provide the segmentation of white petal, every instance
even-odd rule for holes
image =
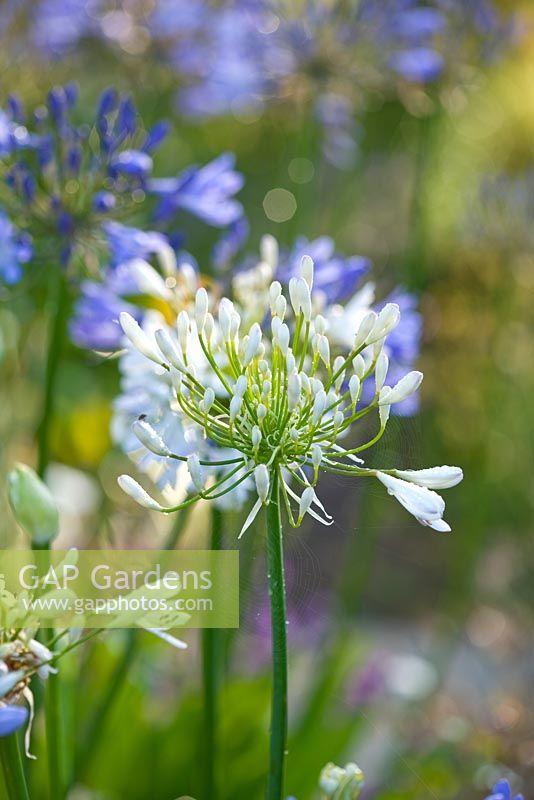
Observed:
[[[242,528],[239,534],[238,539],[242,537],[245,532],[250,526],[259,512],[262,506],[262,502],[261,499],[258,499],[252,508],[244,523]]]
[[[159,351],[139,325],[135,319],[131,315],[126,312],[121,312],[119,318],[120,324],[124,333],[133,345],[140,353],[156,363],[160,365],[164,365],[163,359]]]
[[[395,470],[395,475],[400,478],[431,489],[443,489],[450,488],[460,483],[463,478],[462,468],[444,465],[436,467],[418,470]]]
[[[404,508],[425,524],[441,520],[445,507],[443,499],[436,493],[426,488],[377,471],[376,476],[386,487],[389,494],[393,495]]]
[[[166,301],[172,299],[172,293],[159,273],[148,263],[141,259],[134,259],[128,263],[128,267],[142,293]]]

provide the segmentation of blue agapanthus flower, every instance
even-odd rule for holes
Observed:
[[[507,779],[500,780],[493,786],[491,794],[486,797],[485,800],[524,800],[523,795],[519,794],[512,796],[511,788]]]
[[[27,708],[18,705],[6,704],[2,704],[0,707],[0,736],[8,736],[15,732],[19,729],[27,722],[29,714]]]
[[[6,215],[0,209],[0,281],[8,285],[13,285],[19,282],[23,275],[23,265],[29,262],[32,256],[32,246],[30,237],[26,234],[18,232],[15,227]]]

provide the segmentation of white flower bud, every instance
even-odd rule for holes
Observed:
[[[400,379],[398,383],[392,388],[387,400],[388,404],[392,404],[401,402],[410,396],[418,390],[423,379],[423,374],[418,371],[411,371]]]
[[[320,335],[325,335],[327,328],[327,323],[326,318],[319,314],[315,317],[314,324],[314,328],[316,333]]]
[[[204,481],[203,474],[199,460],[198,454],[193,454],[187,457],[187,468],[194,486],[198,493],[202,493],[204,489]]]
[[[230,317],[230,340],[234,340],[238,333],[241,323],[241,317],[235,310]]]
[[[308,255],[304,255],[301,260],[300,265],[300,273],[301,277],[305,280],[311,292],[313,286],[314,268],[314,264],[312,258]]]
[[[261,393],[264,398],[268,397],[270,395],[272,388],[272,384],[270,380],[265,380],[262,385],[262,388]]]
[[[274,314],[282,320],[284,320],[287,309],[287,302],[286,298],[281,294],[277,299],[274,305]]]
[[[261,442],[262,438],[262,434],[260,428],[256,425],[254,425],[251,432],[251,439],[254,449],[258,448]]]
[[[352,375],[349,381],[349,390],[352,404],[355,406],[358,400],[361,385],[359,377],[356,375]]]
[[[394,303],[387,303],[380,312],[366,340],[368,344],[372,344],[373,342],[386,336],[400,321],[400,310],[398,305]]]
[[[306,321],[311,320],[311,300],[310,289],[304,278],[298,277],[292,277],[289,283],[289,293],[292,306],[296,315],[302,313]]]
[[[344,416],[343,412],[339,411],[336,411],[333,418],[334,429],[337,430],[343,424],[344,420]]]
[[[223,297],[219,305],[219,310],[218,314],[220,330],[224,341],[230,341],[231,337],[232,318],[233,304],[226,298]]]
[[[312,420],[313,424],[317,424],[320,420],[325,410],[327,401],[327,397],[325,391],[321,389],[315,396],[312,409]]]
[[[164,361],[161,354],[156,347],[151,341],[148,336],[141,328],[134,318],[126,312],[121,312],[119,319],[120,324],[123,331],[126,336],[132,344],[140,353],[160,366],[164,366]]]
[[[254,471],[254,475],[258,496],[262,503],[266,504],[269,497],[270,476],[268,469],[265,464],[259,464]]]
[[[264,420],[267,414],[267,409],[265,405],[261,403],[258,405],[256,410],[258,421],[261,422]]]
[[[298,520],[300,524],[305,514],[310,508],[315,498],[315,493],[312,487],[309,486],[305,488],[299,501],[299,515]]]
[[[155,339],[159,348],[166,359],[176,370],[185,371],[185,365],[181,356],[172,338],[166,329],[160,329],[155,332]]]
[[[136,502],[143,507],[151,510],[164,511],[165,509],[143,489],[138,482],[128,475],[120,475],[117,480],[118,484],[122,490],[132,498]]]
[[[358,377],[361,380],[366,370],[365,360],[361,354],[359,354],[352,360],[352,365],[354,372]]]
[[[292,410],[297,407],[300,399],[301,389],[301,384],[299,374],[293,373],[289,376],[287,385],[288,405],[289,410]]]
[[[239,397],[243,397],[248,387],[248,381],[246,375],[240,375],[236,382],[234,387],[234,391],[235,395]]]
[[[178,314],[176,324],[179,342],[183,353],[186,355],[190,328],[190,320],[187,311],[183,310]]]
[[[133,431],[139,441],[150,451],[157,455],[167,457],[171,456],[171,452],[160,436],[152,426],[144,420],[138,419],[132,425]]]
[[[209,311],[206,316],[204,327],[204,332],[207,342],[209,343],[213,334],[215,324],[213,316]]]
[[[283,355],[286,355],[288,350],[290,338],[290,334],[288,326],[283,322],[279,327],[275,338],[278,345]]]
[[[247,366],[257,355],[258,348],[262,340],[262,332],[258,323],[254,323],[250,329],[249,336],[244,355],[244,366]]]
[[[275,314],[275,307],[277,299],[282,295],[282,287],[279,281],[273,281],[269,288],[269,298],[271,310],[272,313]]]
[[[386,387],[388,386],[382,388],[379,395],[379,415],[381,427],[383,429],[386,425],[390,415],[391,405],[389,402],[389,397],[391,393],[390,387]]]
[[[380,392],[384,384],[386,377],[388,369],[389,364],[389,360],[387,356],[384,352],[381,352],[377,360],[375,368],[375,379],[376,391]]]
[[[230,421],[234,422],[237,416],[240,412],[242,407],[243,399],[242,397],[235,395],[237,396],[233,396],[230,402],[229,412],[230,416]]]
[[[207,414],[209,413],[215,401],[215,392],[211,387],[207,387],[204,394],[203,401],[203,411]]]
[[[321,359],[327,367],[330,365],[330,347],[328,338],[323,335],[317,336],[317,350]]]
[[[373,311],[369,311],[362,320],[357,331],[353,345],[354,349],[358,349],[365,344],[377,320],[377,314]]]
[[[209,301],[208,295],[206,289],[202,288],[199,288],[196,293],[195,300],[195,319],[199,335],[203,332],[208,311]]]
[[[317,470],[321,463],[323,455],[321,447],[317,444],[314,444],[311,449],[311,459],[315,470]]]
[[[286,367],[288,374],[294,373],[296,369],[296,362],[294,356],[290,348],[286,356]]]
[[[301,384],[303,392],[307,395],[309,395],[311,391],[311,385],[310,380],[308,376],[305,372],[301,372],[300,374]]]
[[[183,376],[181,371],[179,371],[172,366],[170,372],[171,382],[173,387],[177,395],[182,393],[182,388]]]

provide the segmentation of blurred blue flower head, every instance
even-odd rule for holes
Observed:
[[[2,704],[0,707],[0,736],[7,736],[12,734],[22,727],[27,722],[29,714],[26,708],[18,705]]]
[[[518,794],[513,796],[509,782],[505,779],[500,780],[493,786],[491,794],[484,799],[487,800],[524,800],[522,794]]]
[[[0,209],[0,280],[9,285],[13,285],[19,282],[23,275],[23,265],[31,259],[32,255],[32,247],[30,237],[26,234],[17,232],[14,226],[6,215]]]

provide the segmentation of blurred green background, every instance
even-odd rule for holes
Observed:
[[[158,174],[174,174],[191,162],[203,163],[225,150],[232,150],[247,181],[240,195],[250,221],[252,251],[267,231],[289,246],[296,235],[332,235],[340,251],[371,256],[384,294],[398,283],[418,293],[424,317],[422,407],[418,417],[393,420],[371,459],[414,467],[438,463],[462,465],[466,479],[445,497],[453,534],[442,537],[420,526],[378,488],[361,488],[330,476],[323,484],[322,497],[336,512],[336,526],[327,530],[309,524],[287,536],[291,618],[291,737],[286,794],[311,799],[319,771],[326,761],[356,760],[367,775],[368,796],[380,800],[476,800],[497,774],[519,775],[526,798],[534,795],[534,546],[534,234],[534,48],[528,4],[520,8],[526,32],[506,57],[476,72],[469,85],[423,90],[408,103],[387,95],[375,100],[361,117],[361,146],[354,167],[338,171],[321,156],[321,130],[298,94],[247,123],[228,116],[193,125],[174,112],[175,73],[149,57],[122,54],[91,41],[60,61],[42,63],[29,51],[0,53],[2,96],[15,87],[29,105],[39,102],[51,85],[76,78],[83,101],[93,106],[100,90],[111,83],[132,93],[146,124],[173,115],[173,132],[155,159]],[[200,708],[197,636],[188,630],[189,651],[182,655],[144,634],[117,692],[95,749],[81,752],[74,800],[165,800],[199,793]],[[114,484],[127,459],[111,446],[108,429],[111,401],[119,388],[115,366],[71,347],[60,372],[50,481],[63,511],[61,545],[112,541],[119,546],[158,545],[168,523],[134,508]],[[261,525],[242,541],[242,627],[227,643],[227,671],[221,706],[221,784],[223,800],[255,800],[260,797],[267,749],[269,690]],[[0,465],[3,477],[14,461],[36,462],[33,430],[39,407],[45,342],[43,308],[21,287],[0,300]],[[91,708],[107,689],[123,636],[112,632],[65,661],[62,671],[69,695],[68,748],[81,741]],[[294,196],[297,210],[289,220],[276,224],[265,213],[263,198],[273,188],[284,188]],[[199,508],[190,520],[184,546],[199,546],[205,539],[206,509]],[[202,266],[214,240],[202,230],[187,243]],[[2,544],[12,543],[16,534],[3,492],[0,511]],[[46,759],[40,758],[31,774],[33,797],[41,798]],[[299,162],[309,180],[295,183],[295,158]],[[35,751],[41,750],[42,720],[37,720]],[[225,533],[230,547],[234,528],[230,519]]]

